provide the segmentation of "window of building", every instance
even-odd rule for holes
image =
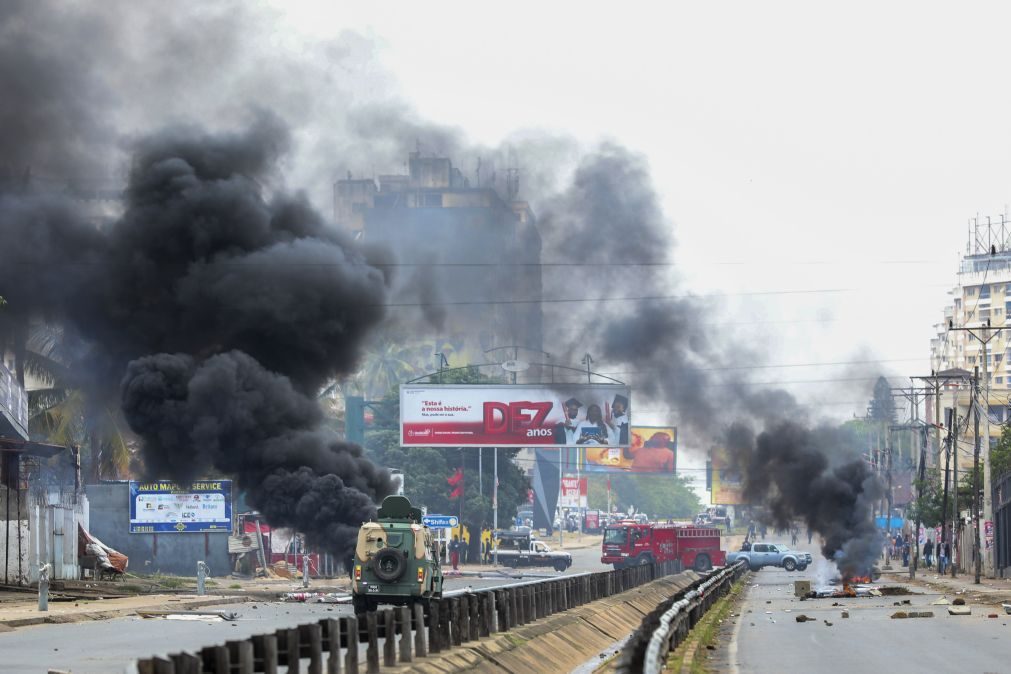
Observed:
[[[443,195],[440,193],[425,193],[423,196],[423,207],[442,207],[443,203]]]
[[[971,364],[975,364],[976,360],[976,357],[974,356],[969,356],[967,359],[970,365]]]
[[[971,297],[975,296],[975,292],[976,292],[975,288],[967,288],[966,291],[966,296]]]
[[[987,285],[980,286],[979,295],[981,299],[990,297],[990,287],[991,286]]]
[[[975,311],[970,311],[968,314],[968,319],[971,320],[975,318]]]
[[[991,316],[990,309],[979,309],[979,318],[981,321],[988,320]]]
[[[995,381],[996,381],[997,384],[999,384],[1003,383],[1003,377],[996,377]]]

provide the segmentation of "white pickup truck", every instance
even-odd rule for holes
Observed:
[[[788,571],[798,570],[803,571],[813,561],[810,553],[791,550],[784,544],[760,543],[753,543],[748,550],[727,553],[727,565],[733,564],[742,559],[746,559],[752,571],[757,571],[765,566],[774,566],[781,567]]]

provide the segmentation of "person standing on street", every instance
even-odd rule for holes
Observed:
[[[939,542],[937,546],[938,566],[938,573],[943,576],[947,564],[947,560],[945,546],[947,545]]]
[[[923,551],[925,567],[930,568],[932,564],[932,558],[934,546],[932,539],[928,538],[924,546]]]
[[[450,558],[453,571],[459,571],[460,554],[461,544],[457,535],[454,535],[453,539],[449,546]]]

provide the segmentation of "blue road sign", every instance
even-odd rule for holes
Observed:
[[[425,525],[431,528],[440,529],[448,529],[457,527],[459,523],[459,520],[457,516],[438,515],[426,515],[422,518]]]

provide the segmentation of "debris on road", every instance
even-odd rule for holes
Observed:
[[[971,609],[963,605],[956,605],[948,608],[949,615],[971,615]]]
[[[952,603],[953,605],[958,606],[964,606],[965,602],[964,598],[959,597],[955,599],[954,599]]]
[[[803,623],[809,621],[813,621],[814,619],[809,617],[804,614],[799,615],[795,617],[796,622],[801,623]]]
[[[1011,614],[1011,604],[1007,603],[1003,603],[1002,606],[1006,614]]]
[[[845,611],[842,611],[841,617],[845,619],[848,618],[849,618],[849,612],[844,610]]]
[[[942,596],[942,597],[935,601],[931,602],[931,605],[949,605],[952,603],[945,598],[947,597]]]
[[[905,619],[909,617],[907,613],[903,611],[899,611],[892,614],[891,617],[893,619]]]
[[[157,618],[175,620],[212,620],[229,621],[237,619],[240,616],[235,612],[219,610],[217,611],[181,611],[159,610],[143,610],[136,613],[143,618]]]

